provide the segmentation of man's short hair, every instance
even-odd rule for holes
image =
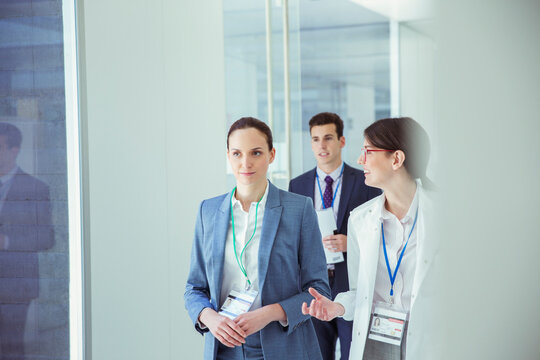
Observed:
[[[7,140],[7,145],[11,148],[15,147],[20,148],[22,141],[22,134],[20,130],[15,126],[9,123],[4,122],[0,122],[0,136],[6,136]]]
[[[314,126],[318,126],[330,124],[335,124],[336,131],[339,140],[343,135],[344,124],[341,118],[337,114],[329,112],[323,112],[313,116],[309,122],[310,134],[311,130]]]

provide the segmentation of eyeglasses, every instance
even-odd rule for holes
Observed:
[[[368,154],[371,152],[393,152],[396,150],[378,149],[369,149],[365,147],[361,148],[361,154],[360,152],[359,162],[364,163],[366,162],[367,153]]]

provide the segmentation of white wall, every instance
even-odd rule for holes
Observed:
[[[78,4],[84,170],[83,176],[85,212],[84,216],[86,251],[87,355],[93,359],[180,359],[202,357],[202,337],[195,332],[184,309],[183,296],[197,206],[201,200],[225,191],[225,111],[224,100],[222,10],[220,1],[144,0],[80,0]]]
[[[437,182],[436,174],[432,170],[439,162],[438,146],[439,136],[434,104],[435,100],[435,71],[436,43],[432,36],[433,21],[425,20],[418,20],[399,24],[399,72],[400,116],[411,117],[420,123],[428,133],[432,144],[430,166],[428,170],[428,177]]]
[[[540,172],[538,149],[540,101],[540,43],[536,40],[540,29],[540,2],[524,0],[512,2],[498,1],[437,0],[435,23],[431,29],[417,22],[404,24],[400,27],[401,110],[403,115],[417,117],[430,133],[437,154],[434,169],[441,196],[439,204],[440,274],[438,291],[434,295],[441,320],[441,359],[540,359],[540,346],[536,329],[540,319],[540,289],[537,284],[540,247],[538,227],[540,194],[538,187]]]
[[[440,0],[439,4],[436,109],[441,135],[441,186],[445,189],[444,224],[441,228],[444,277],[440,281],[441,308],[446,312],[444,326],[449,330],[444,339],[443,359],[540,359],[540,345],[538,334],[540,293],[538,259],[540,253],[539,218],[540,192],[538,188],[540,173],[538,150],[540,127],[538,116],[540,112],[540,41],[540,2],[523,0],[509,2],[504,0],[474,1],[460,0],[450,1]]]

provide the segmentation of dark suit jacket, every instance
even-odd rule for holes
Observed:
[[[11,185],[7,194],[0,212],[0,233],[6,235],[9,239],[8,250],[0,250],[0,303],[27,302],[39,296],[39,276],[38,251],[51,248],[54,243],[54,234],[51,219],[51,210],[48,185],[19,169],[12,179]]]
[[[381,190],[365,185],[365,179],[363,171],[356,169],[345,164],[341,186],[341,192],[337,220],[338,233],[347,235],[347,225],[350,212],[355,208],[367,201],[381,194]],[[315,168],[291,180],[289,184],[289,191],[295,193],[310,197],[314,200],[314,193],[316,178],[316,168]],[[332,289],[332,299],[340,292],[344,292],[349,290],[347,267],[347,254],[344,252],[345,261],[335,264],[335,274],[334,285]]]

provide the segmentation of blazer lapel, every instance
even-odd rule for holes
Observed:
[[[342,181],[341,187],[342,187],[341,191],[339,207],[338,211],[337,224],[337,230],[341,229],[342,225],[348,205],[348,203],[352,193],[356,179],[353,175],[350,167],[345,164]]]
[[[28,190],[27,180],[28,176],[19,168],[10,181],[11,185],[8,185],[7,194],[6,192],[5,202],[18,201],[24,200],[27,195],[26,193]]]
[[[316,185],[316,168],[309,172],[309,177],[308,175],[309,180],[305,185],[305,190],[303,194],[302,195],[309,197],[314,201],[314,189]]]
[[[259,291],[261,292],[264,286],[270,258],[271,251],[273,246],[278,227],[281,219],[282,207],[280,203],[279,190],[269,182],[269,191],[263,219],[263,223],[259,247],[258,262]]]
[[[214,228],[214,233],[212,247],[212,256],[214,283],[215,294],[219,298],[222,284],[224,260],[224,255],[226,242],[230,219],[230,200],[231,192],[225,196],[225,197],[216,213]]]

